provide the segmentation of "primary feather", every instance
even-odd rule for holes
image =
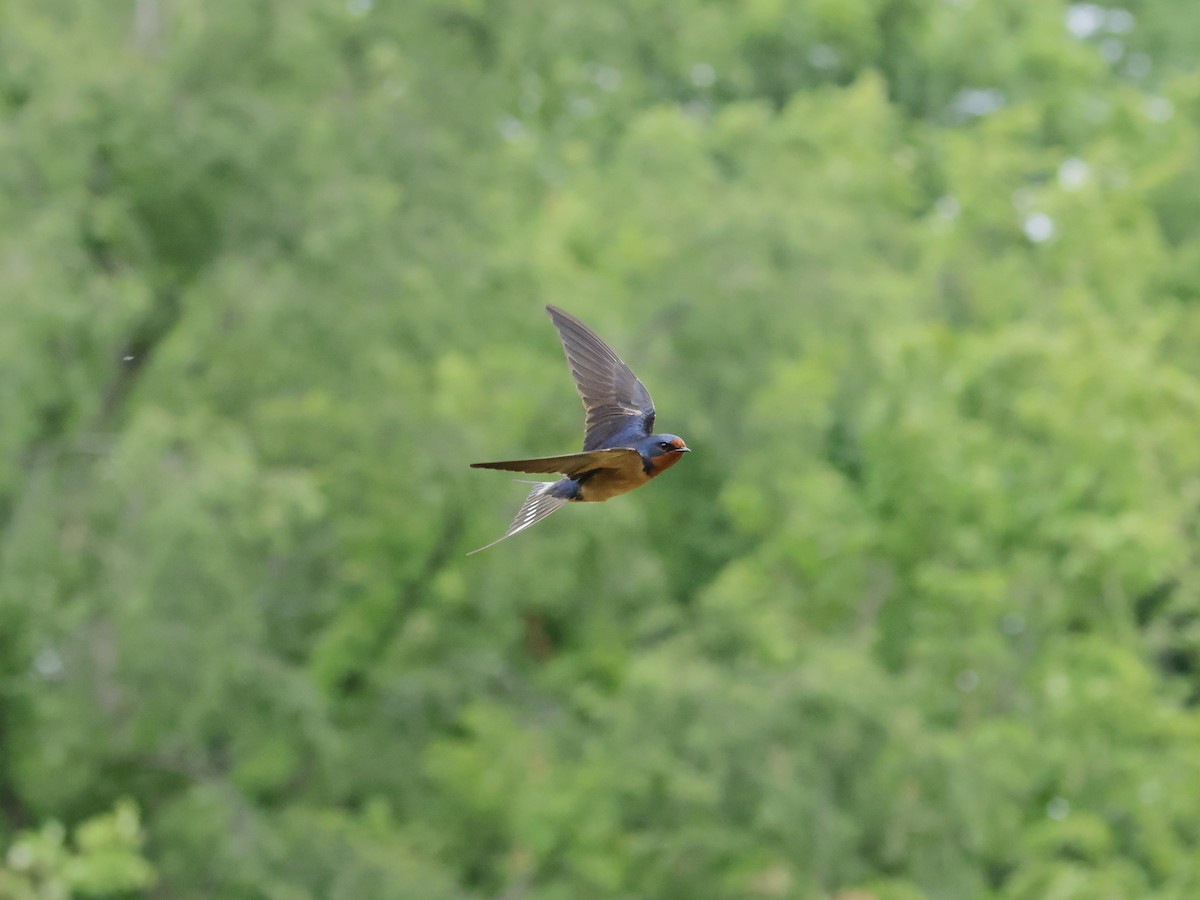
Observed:
[[[593,450],[612,445],[613,440],[632,429],[640,436],[651,434],[655,416],[655,410],[651,395],[625,362],[602,339],[576,318],[553,306],[546,306],[547,311],[560,336],[570,369],[586,412],[584,450]]]
[[[641,457],[636,450],[628,448],[612,448],[550,457],[503,461],[472,463],[471,467],[503,470],[537,474],[558,473],[571,477],[602,469],[621,469],[634,465],[640,466]]]

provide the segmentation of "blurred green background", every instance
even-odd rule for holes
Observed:
[[[374,0],[42,2],[3,5],[0,76],[0,897],[546,900],[585,898],[1029,898],[1197,898],[1200,880],[1200,3],[1132,0],[1119,7],[1034,0]],[[476,558],[463,554],[501,534],[526,490],[470,461],[576,450],[583,416],[543,303],[574,312],[613,344],[654,392],[661,428],[682,434],[696,451],[654,484],[612,503],[578,506]]]

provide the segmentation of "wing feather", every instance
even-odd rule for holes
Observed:
[[[644,434],[649,434],[653,428],[655,409],[649,392],[623,360],[597,335],[571,315],[553,306],[546,306],[547,311],[560,336],[571,372],[586,412],[584,451],[595,450],[604,447],[633,424]]]
[[[550,457],[516,460],[472,463],[471,467],[494,469],[537,474],[560,473],[569,477],[600,469],[619,469],[634,465],[641,465],[641,456],[635,449],[613,448]]]

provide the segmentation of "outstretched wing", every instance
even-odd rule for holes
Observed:
[[[554,486],[554,482],[540,483],[534,487],[504,534],[496,540],[467,554],[472,555],[488,548],[532,526],[569,502],[566,498],[553,496],[547,492]]]
[[[494,469],[537,474],[558,473],[568,476],[575,476],[598,469],[619,469],[642,465],[640,454],[634,449],[617,448],[588,451],[560,456],[518,460],[473,463],[470,467]]]
[[[572,316],[553,306],[546,306],[547,310],[560,336],[570,368],[586,412],[584,451],[595,450],[606,446],[619,434],[634,423],[647,435],[652,431],[655,415],[653,401],[648,391],[632,371],[601,338]]]

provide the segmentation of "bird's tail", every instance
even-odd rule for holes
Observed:
[[[568,496],[560,496],[563,492],[554,490],[561,482],[533,482],[534,486],[505,533],[498,539],[467,554],[472,555],[488,548],[526,529],[545,518],[571,500]]]

